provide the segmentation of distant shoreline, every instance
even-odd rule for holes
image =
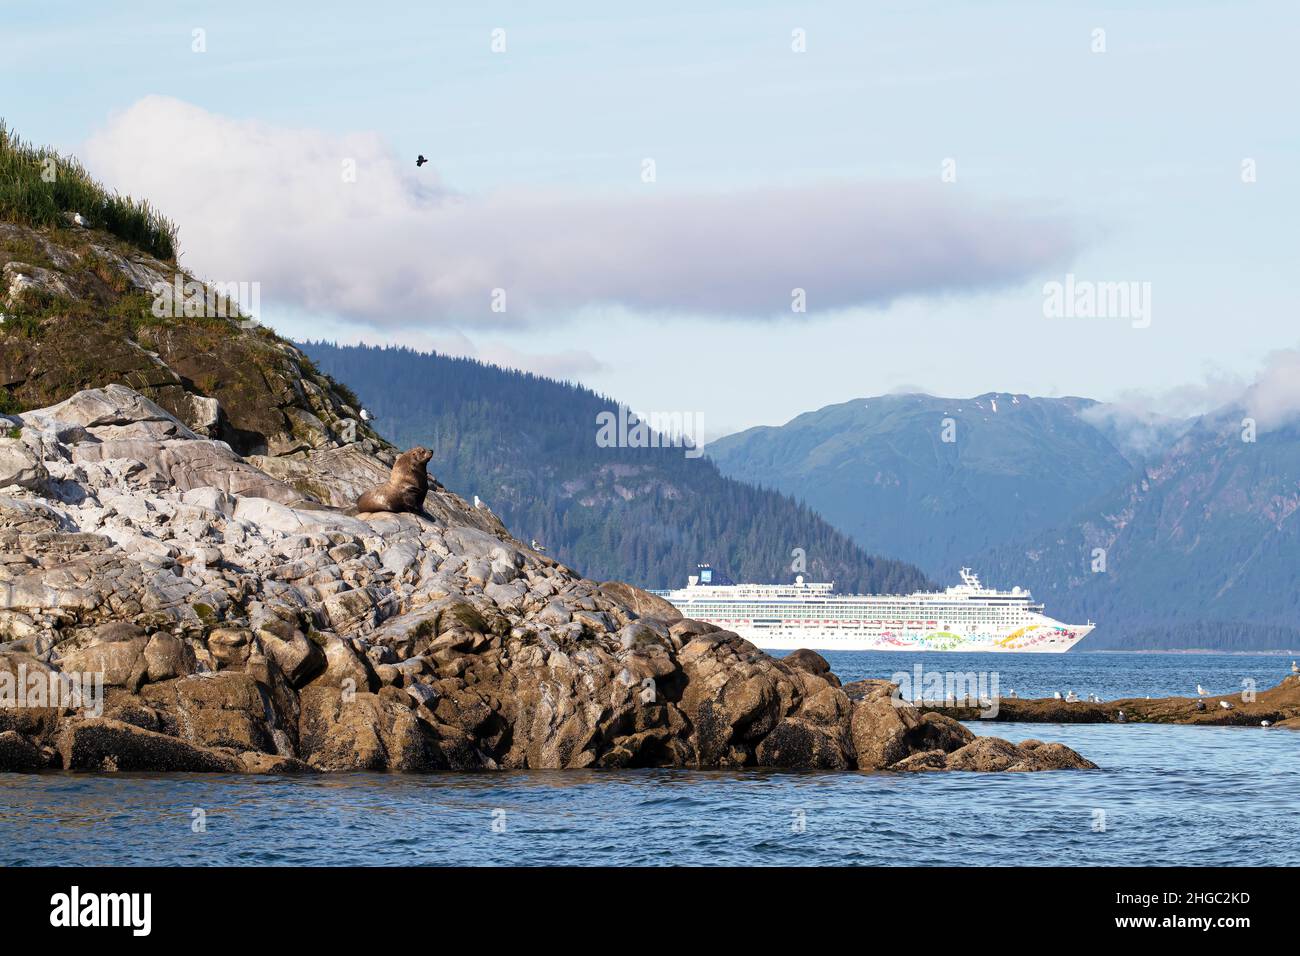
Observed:
[[[1178,655],[1217,654],[1239,656],[1293,656],[1300,655],[1300,651],[1285,649],[1236,651],[1209,649],[1145,649],[1119,650],[1103,649],[1101,650],[1089,650],[1071,651],[1066,653],[1085,654],[1153,654]]]

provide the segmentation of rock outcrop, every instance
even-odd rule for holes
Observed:
[[[75,394],[57,405],[9,417],[0,457],[0,688],[102,679],[102,707],[53,699],[0,708],[0,769],[165,770],[245,772],[613,767],[639,766],[1019,770],[1093,766],[1065,747],[978,740],[960,723],[892,700],[892,685],[875,681],[842,687],[822,658],[804,650],[777,661],[732,633],[681,617],[671,605],[626,584],[592,582],[514,540],[496,519],[431,481],[424,514],[345,514],[340,508],[389,474],[394,450],[359,442],[281,457],[243,457],[130,388],[116,385]]]
[[[1001,698],[995,721],[1054,723],[1151,723],[1223,726],[1290,727],[1300,725],[1300,676],[1287,675],[1276,686],[1262,690],[1204,697],[1126,698],[1100,702],[1053,699]],[[977,708],[942,706],[936,702],[923,704],[922,709],[935,714],[945,714],[961,719],[977,719]]]

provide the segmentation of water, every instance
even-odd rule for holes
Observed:
[[[209,775],[0,775],[0,865],[59,865],[634,864],[833,864],[1300,865],[1300,837],[1295,826],[1295,794],[1300,791],[1300,733],[1282,730],[1141,725],[998,724],[973,727],[1017,741],[1031,737],[1061,741],[1093,759],[1103,770],[1021,774],[934,774],[638,771],[428,775],[357,774],[286,778]],[[995,664],[1005,685],[1035,694],[1065,684],[1106,697],[1186,692],[1188,682],[1226,691],[1248,675],[1271,687],[1290,665],[1277,657],[1070,654],[1065,656],[999,655]],[[843,679],[887,675],[912,666],[910,655],[839,652],[828,656]],[[943,655],[944,669],[990,669],[991,655]],[[194,809],[205,811],[206,832],[193,833]],[[937,654],[918,658],[933,668]]]
[[[1049,697],[1058,690],[1063,696],[1072,688],[1082,699],[1094,693],[1106,700],[1127,697],[1195,696],[1198,682],[1213,695],[1243,692],[1243,681],[1252,679],[1259,690],[1273,687],[1289,674],[1292,657],[1277,655],[1193,654],[1129,654],[1072,652],[1067,654],[896,652],[823,651],[835,674],[844,682],[874,677],[887,678],[898,672],[910,674],[917,663],[927,671],[997,673],[1002,696],[1014,689],[1020,698]]]

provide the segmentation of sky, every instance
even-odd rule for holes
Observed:
[[[209,280],[257,282],[262,320],[289,337],[404,344],[476,357],[584,383],[644,411],[698,414],[711,437],[834,403],[904,389],[960,397],[991,391],[1087,396],[1127,406],[1189,414],[1264,376],[1296,369],[1300,136],[1295,107],[1300,6],[1289,2],[1056,2],[600,3],[64,2],[0,3],[0,116],[26,139],[75,153],[108,184],[154,202],[179,223],[184,265]],[[1086,295],[1123,283],[1127,299],[1088,312]],[[1050,288],[1072,289],[1074,308],[1052,308]]]

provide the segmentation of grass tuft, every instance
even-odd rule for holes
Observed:
[[[39,148],[24,142],[0,120],[0,219],[31,226],[66,227],[72,214],[79,213],[94,227],[102,229],[164,261],[175,262],[178,246],[177,227],[147,202],[109,191],[90,176],[80,162],[44,147]]]

